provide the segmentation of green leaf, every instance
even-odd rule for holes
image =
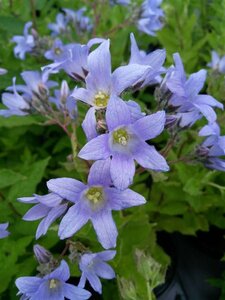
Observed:
[[[4,188],[15,184],[20,181],[26,179],[26,177],[19,173],[15,172],[12,170],[7,169],[4,169],[0,170],[0,188]]]

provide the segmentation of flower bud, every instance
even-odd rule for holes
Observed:
[[[119,289],[121,296],[124,300],[138,300],[135,287],[132,281],[126,279],[122,277],[118,277],[118,283]]]
[[[34,245],[33,249],[35,256],[37,260],[40,264],[44,264],[49,263],[52,258],[52,254],[47,250],[43,247],[38,244],[37,244],[35,245]]]

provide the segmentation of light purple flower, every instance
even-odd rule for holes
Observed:
[[[219,72],[224,74],[225,72],[225,55],[221,57],[220,57],[216,51],[212,51],[211,54],[212,58],[211,62],[207,64],[207,66],[213,69],[214,70],[220,71]]]
[[[130,4],[130,0],[110,0],[109,3],[110,1],[110,5],[121,5],[126,6]]]
[[[46,234],[47,231],[53,222],[58,218],[64,214],[64,213],[67,209],[67,203],[62,203],[63,199],[63,198],[56,194],[52,193],[43,196],[35,195],[33,196],[35,197],[26,197],[18,198],[17,200],[24,203],[33,204],[37,204],[30,209],[29,209],[27,213],[24,215],[23,220],[30,221],[39,220],[37,219],[42,219],[42,220],[39,225],[36,232],[36,239],[40,238],[41,236]]]
[[[0,239],[7,237],[10,233],[9,233],[7,229],[9,224],[10,223],[3,223],[1,224],[0,225]]]
[[[37,276],[21,277],[16,280],[16,285],[19,290],[18,295],[22,295],[22,299],[39,300],[37,299],[54,300],[64,300],[65,298],[73,300],[81,300],[90,299],[91,293],[79,287],[73,285],[65,282],[70,278],[70,273],[69,268],[66,262],[62,260],[59,267],[54,270],[54,271],[47,275],[42,278]]]
[[[99,241],[104,248],[108,249],[116,246],[116,241],[118,233],[116,226],[112,217],[112,210],[119,210],[130,207],[140,205],[145,203],[144,197],[129,189],[122,191],[118,190],[112,186],[109,170],[111,162],[110,159],[95,162],[92,166],[89,173],[87,185],[77,180],[70,178],[61,178],[49,180],[47,183],[48,189],[52,192],[74,203],[69,209],[61,221],[59,228],[59,235],[61,239],[64,239],[72,236],[90,220],[92,223],[97,235]],[[101,152],[101,149],[96,150]]]
[[[29,34],[29,30],[32,26],[32,22],[28,22],[25,24],[24,31],[24,35],[22,36],[14,36],[12,39],[13,42],[17,43],[17,44],[14,49],[14,53],[16,57],[21,59],[22,60],[26,59],[25,58],[26,53],[31,52],[32,52],[32,50],[35,46],[35,41],[33,36]]]
[[[203,143],[198,147],[196,153],[198,157],[199,160],[207,167],[211,169],[222,170],[220,171],[225,171],[225,160],[220,158],[220,156],[224,157],[225,155],[225,136],[220,136],[220,129],[217,123],[213,123],[203,127],[199,133],[200,136],[207,136],[207,137]]]
[[[169,100],[169,105],[170,105],[176,108],[177,115],[180,119],[179,125],[182,127],[188,126],[192,126],[197,120],[205,116],[209,123],[215,122],[216,118],[216,114],[212,107],[217,107],[223,110],[223,104],[219,102],[210,95],[199,95],[199,93],[203,87],[206,79],[206,70],[201,70],[196,73],[191,74],[187,80],[182,62],[178,52],[173,55],[175,63],[175,67],[168,68],[168,73],[162,84],[167,86],[170,91],[172,92],[172,96]]]
[[[23,116],[29,114],[30,112],[31,107],[29,102],[20,95],[17,93],[15,83],[16,78],[14,76],[13,81],[13,88],[12,86],[13,93],[3,93],[2,96],[2,103],[9,109],[1,109],[0,111],[0,115],[6,117],[8,117],[14,115]]]
[[[145,0],[142,5],[141,13],[141,17],[138,21],[137,26],[139,30],[149,35],[154,36],[156,35],[156,31],[160,30],[163,26],[162,19],[164,17],[164,13],[162,9],[160,7],[162,0]]]
[[[160,50],[156,50],[150,53],[146,54],[146,52],[144,51],[139,50],[139,49],[134,36],[132,32],[130,36],[131,44],[131,55],[130,59],[129,64],[135,64],[146,65],[150,66],[150,68],[149,72],[145,75],[145,80],[142,86],[153,84],[161,82],[162,79],[160,75],[161,74],[165,72],[165,68],[163,66],[164,63],[166,58],[166,52],[164,49]]]
[[[65,114],[70,116],[71,119],[75,119],[77,116],[77,104],[75,100],[71,97],[69,88],[67,82],[64,80],[63,80],[61,85],[61,89],[59,90],[55,90],[54,92],[55,96],[53,97],[49,97],[49,100],[50,102],[55,104],[57,108]]]
[[[101,278],[108,279],[112,279],[116,276],[114,271],[111,266],[106,263],[106,261],[113,259],[116,254],[116,251],[108,250],[109,251],[104,251],[96,253],[87,253],[82,255],[79,263],[79,267],[82,272],[82,275],[78,286],[84,288],[87,279],[94,290],[101,294],[102,292],[102,285],[100,280],[99,277]]]
[[[157,171],[168,171],[169,168],[163,156],[156,151],[155,147],[148,144],[145,141],[156,137],[163,131],[166,119],[164,111],[160,111],[154,114],[143,117],[132,123],[131,114],[127,104],[118,97],[111,97],[106,113],[106,121],[109,133],[103,134],[89,141],[81,150],[78,155],[81,158],[87,160],[93,160],[106,159],[112,156],[112,161],[110,167],[110,172],[113,183],[116,187],[122,190],[128,187],[132,183],[135,172],[135,159],[143,168],[150,169]]]
[[[5,75],[8,71],[6,69],[2,68],[0,68],[0,75]]]
[[[93,25],[89,17],[85,16],[84,14],[86,10],[86,8],[84,7],[80,9],[75,11],[71,9],[68,9],[64,8],[63,10],[66,14],[66,19],[67,17],[68,21],[72,22],[78,33],[79,34],[81,34],[83,32],[92,30],[93,26]]]
[[[96,109],[101,109],[106,108],[109,100],[112,95],[119,95],[125,90],[130,87],[137,85],[139,83],[144,81],[144,77],[146,73],[150,68],[149,66],[144,66],[135,64],[131,64],[126,66],[119,67],[111,74],[111,58],[109,48],[109,40],[102,43],[98,48],[90,53],[88,57],[87,68],[90,71],[85,79],[86,83],[86,88],[77,88],[73,91],[72,96],[76,99],[84,102],[92,106]]]
[[[72,48],[75,44],[70,44],[64,45],[60,39],[56,39],[53,44],[51,49],[47,51],[46,51],[44,55],[47,59],[52,60],[55,62],[61,62],[68,58],[69,55],[68,50]]]
[[[56,36],[64,33],[67,31],[67,25],[68,21],[65,15],[61,13],[59,13],[58,15],[57,13],[56,19],[56,23],[52,23],[48,24],[48,28],[52,31],[52,36]]]

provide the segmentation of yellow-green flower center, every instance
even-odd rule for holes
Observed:
[[[86,193],[86,197],[91,203],[95,205],[98,204],[103,201],[103,191],[101,187],[91,187],[91,189],[90,187]]]
[[[54,50],[54,52],[56,55],[60,55],[62,52],[60,48],[56,47]]]
[[[114,131],[113,134],[113,143],[119,144],[123,146],[126,146],[128,142],[129,138],[129,134],[128,133],[125,129],[121,128],[119,129]]]
[[[49,283],[49,288],[51,289],[55,289],[58,285],[59,281],[55,279],[51,279]]]
[[[94,99],[94,103],[97,107],[102,108],[106,107],[108,103],[109,97],[110,96],[105,93],[100,91],[95,95]]]

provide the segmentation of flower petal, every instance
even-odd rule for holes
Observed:
[[[110,206],[112,210],[120,210],[126,208],[132,207],[134,206],[138,206],[146,203],[146,202],[145,198],[141,195],[129,189],[127,189],[123,191],[119,191],[118,189],[112,188],[108,188],[104,190],[107,194],[109,200]]]
[[[163,131],[166,119],[166,116],[164,111],[159,111],[159,112],[144,117],[138,120],[131,126],[134,131],[136,132],[137,136],[144,140],[148,140],[154,138],[160,134]]]
[[[110,186],[110,185],[112,182],[110,174],[110,169],[111,159],[109,158],[105,160],[101,160],[97,161],[91,166],[88,177],[88,184],[91,185],[98,185],[98,184],[106,186]]]
[[[77,300],[82,300],[89,299],[91,297],[91,293],[88,291],[82,288],[74,286],[74,285],[66,283],[63,287],[63,291],[65,298],[72,300],[76,299]]]
[[[35,293],[39,287],[43,280],[42,278],[32,276],[26,277],[21,277],[17,279],[16,279],[15,283],[17,287],[21,293],[26,294]]]
[[[121,125],[127,125],[131,123],[131,114],[128,105],[120,98],[114,95],[112,95],[109,100],[109,101],[106,112],[106,121],[108,128],[110,131]]]
[[[100,294],[102,293],[102,285],[100,280],[97,275],[93,272],[85,272],[86,277],[93,289]]]
[[[112,217],[111,211],[102,210],[97,213],[91,218],[92,223],[97,235],[99,241],[104,248],[107,249],[116,247],[116,241],[118,233],[117,230],[116,226]]]
[[[108,144],[109,135],[107,134],[103,134],[93,139],[86,144],[81,150],[78,154],[78,158],[79,157],[86,160],[91,160],[106,159],[110,156],[110,152]]]
[[[194,104],[195,107],[198,108],[198,109],[208,121],[210,123],[214,123],[216,121],[217,117],[216,113],[215,112],[211,106],[202,104],[200,105]]]
[[[59,266],[60,267],[58,267],[52,272],[44,277],[44,278],[53,279],[58,279],[63,281],[67,281],[70,277],[70,272],[69,267],[65,260],[62,260]]]
[[[119,153],[115,153],[112,158],[111,166],[110,168],[110,172],[113,183],[115,187],[121,190],[125,189],[133,182],[133,178],[135,173],[135,164],[133,158],[129,156],[120,154]]]
[[[80,202],[71,207],[63,218],[60,224],[59,228],[59,232],[60,239],[64,239],[73,235],[83,226],[88,222],[90,216],[89,215],[83,208]]]
[[[97,275],[98,276],[105,279],[110,279],[115,278],[115,273],[111,266],[110,266],[106,263],[102,261],[100,261],[94,266],[94,270]]]
[[[41,203],[49,207],[54,207],[59,205],[62,201],[62,197],[54,193],[49,193],[49,194],[41,196],[39,195],[35,195],[35,198]]]
[[[50,208],[45,205],[41,204],[38,204],[34,206],[23,216],[23,220],[30,221],[38,220],[39,219],[45,217],[48,213],[50,209]]]
[[[140,151],[137,151],[133,156],[136,161],[143,167],[147,169],[151,169],[157,171],[168,171],[169,169],[169,167],[164,157],[157,152],[154,146],[151,146],[144,142],[141,142],[140,145]]]
[[[82,123],[82,127],[88,140],[89,141],[94,138],[98,136],[98,134],[96,128],[97,125],[95,113],[95,108],[93,107],[88,110],[88,111],[83,122]]]
[[[55,179],[52,179],[47,182],[47,186],[49,190],[57,194],[61,197],[70,201],[75,202],[78,200],[79,200],[79,198],[81,191],[85,189],[86,187],[83,183],[75,179],[69,178],[59,178]]]
[[[191,74],[184,86],[186,93],[190,98],[196,96],[200,91],[203,87],[205,82],[207,73],[206,70],[203,69],[195,73]]]

